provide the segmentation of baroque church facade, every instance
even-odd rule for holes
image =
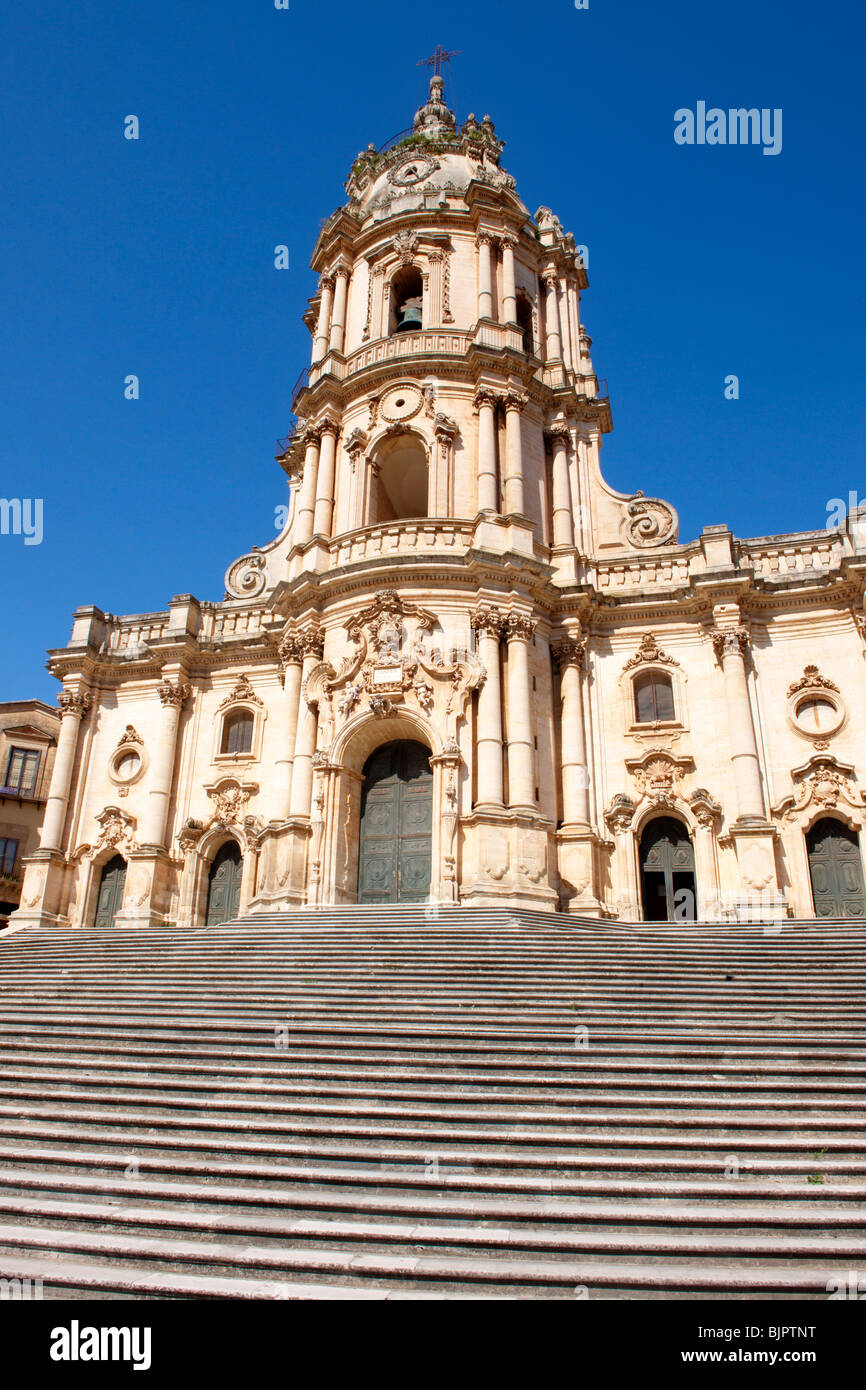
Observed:
[[[866,739],[862,718],[866,552],[856,527],[739,541],[721,524],[682,544],[673,507],[661,500],[613,491],[600,472],[601,438],[612,428],[610,402],[595,373],[580,305],[589,280],[574,239],[547,206],[530,215],[501,163],[502,144],[489,117],[458,127],[437,76],[407,138],[359,154],[346,184],[348,199],[322,227],[311,262],[321,279],[306,318],[312,337],[311,364],[294,394],[296,426],[277,459],[290,479],[289,517],[280,537],[231,564],[220,603],[177,594],[162,612],[119,616],[79,607],[68,645],[49,654],[58,681],[61,723],[39,850],[29,855],[15,925],[203,924],[248,914],[340,904],[508,905],[618,919],[739,920],[862,914]]]

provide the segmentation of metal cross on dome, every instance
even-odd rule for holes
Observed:
[[[435,76],[441,76],[441,72],[443,64],[455,56],[459,56],[460,51],[446,51],[441,45],[437,45],[436,49],[430,57],[420,60],[417,65],[433,67]]]

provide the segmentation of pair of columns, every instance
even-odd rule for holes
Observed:
[[[494,252],[497,247],[501,248],[503,271],[502,322],[506,324],[517,324],[516,286],[514,253],[517,245],[517,237],[512,233],[498,234],[488,231],[480,231],[476,242],[479,254],[478,273],[478,319],[494,319],[493,277],[494,273]]]
[[[536,812],[533,702],[529,664],[529,647],[535,628],[535,623],[522,614],[504,615],[494,608],[484,607],[472,616],[472,625],[478,634],[479,653],[487,674],[478,695],[477,754],[477,788],[476,809],[504,810],[502,677],[500,646],[504,636],[507,642],[507,741],[509,794],[508,807],[513,810]]]
[[[311,364],[316,365],[330,352],[344,352],[349,272],[348,267],[340,265],[331,273],[322,276],[319,281],[320,301],[316,331],[314,337]]]
[[[333,519],[336,473],[336,451],[339,428],[336,422],[328,418],[319,424],[306,430],[304,438],[306,446],[294,539],[296,544],[305,544],[315,535],[330,537]]]
[[[502,394],[483,388],[475,394],[475,407],[479,417],[477,503],[479,512],[488,511],[500,514],[500,503],[496,459],[496,410],[499,403],[504,405],[506,423],[502,497],[501,511],[506,515],[524,515],[525,493],[521,414],[528,400],[523,393],[511,390]]]
[[[284,673],[284,689],[282,705],[281,756],[276,765],[276,790],[275,819],[282,820],[310,815],[313,778],[313,758],[316,750],[318,721],[316,708],[307,703],[304,693],[309,675],[322,658],[323,640],[319,630],[284,637],[279,649]]]
[[[148,780],[148,799],[137,838],[142,848],[164,849],[169,805],[174,771],[180,711],[191,690],[179,676],[174,684],[167,679],[156,689],[164,712],[155,744],[152,749]],[[61,725],[39,848],[53,852],[61,849],[70,794],[72,776],[81,722],[93,702],[87,690],[75,691],[63,691],[58,698],[61,715]]]

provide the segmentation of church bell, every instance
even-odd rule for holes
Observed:
[[[396,328],[397,333],[420,330],[422,325],[422,297],[409,297],[397,310],[398,322]]]

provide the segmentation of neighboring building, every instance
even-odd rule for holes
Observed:
[[[322,227],[311,262],[322,278],[306,319],[313,337],[311,368],[294,396],[297,426],[278,458],[291,481],[290,519],[280,537],[231,564],[222,603],[177,595],[163,612],[117,617],[80,607],[68,646],[50,653],[50,668],[62,683],[60,740],[40,851],[30,857],[19,923],[199,923],[279,908],[391,901],[507,905],[634,919],[691,915],[719,919],[864,913],[862,845],[866,735],[862,718],[866,552],[857,528],[740,540],[719,524],[680,544],[675,511],[665,501],[611,490],[600,473],[601,436],[612,428],[609,402],[595,375],[579,304],[588,279],[573,238],[545,206],[532,218],[500,164],[501,144],[488,117],[457,129],[437,77],[408,139],[358,156],[347,182],[349,200]]]
[[[38,848],[46,797],[52,772],[60,720],[59,711],[37,700],[0,702],[0,851],[0,929],[6,925],[8,917],[19,905],[23,875],[23,860]]]

